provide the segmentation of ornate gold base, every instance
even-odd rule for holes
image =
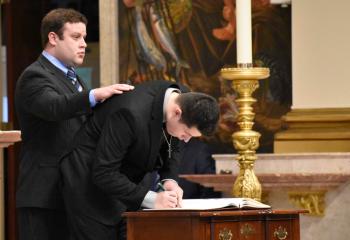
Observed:
[[[269,69],[265,68],[255,68],[244,67],[240,68],[223,68],[221,71],[221,75],[224,79],[232,81],[232,88],[238,93],[238,97],[236,100],[239,112],[237,122],[241,130],[232,134],[233,144],[238,153],[237,161],[239,162],[240,167],[240,171],[234,184],[233,189],[233,195],[237,197],[248,197],[260,201],[261,199],[261,186],[253,170],[255,160],[257,159],[256,154],[256,150],[259,146],[259,142],[260,134],[252,130],[255,114],[251,105],[257,101],[252,96],[253,92],[260,86],[258,80],[266,78],[269,76]]]

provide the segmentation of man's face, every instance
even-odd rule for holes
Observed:
[[[86,33],[86,25],[83,23],[65,23],[63,29],[63,39],[56,38],[55,57],[57,58],[68,66],[77,66],[82,64],[83,62],[87,45],[85,41]]]
[[[170,119],[172,120],[168,120],[166,123],[167,132],[171,135],[178,138],[178,139],[182,140],[187,143],[192,137],[200,137],[201,135],[200,131],[195,127],[191,127],[191,128],[188,127],[178,119]]]

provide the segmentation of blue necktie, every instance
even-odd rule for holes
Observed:
[[[80,92],[82,91],[82,87],[77,79],[76,73],[72,67],[68,67],[67,76],[71,81],[75,88]]]

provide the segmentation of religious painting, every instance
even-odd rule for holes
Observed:
[[[119,7],[120,81],[135,84],[145,81],[163,79],[180,83],[195,91],[205,92],[215,97],[220,105],[221,115],[217,133],[207,141],[212,145],[214,153],[234,153],[231,134],[238,129],[236,119],[238,111],[235,101],[237,95],[231,87],[231,82],[221,79],[220,70],[224,67],[236,65],[236,43],[235,0],[119,0]],[[252,0],[252,33],[253,65],[259,67],[266,67],[270,69],[270,78],[259,81],[260,87],[253,95],[258,101],[254,104],[255,120],[254,130],[261,133],[259,152],[273,152],[273,142],[274,134],[283,128],[281,117],[289,111],[291,106],[291,6],[272,5],[269,0]]]

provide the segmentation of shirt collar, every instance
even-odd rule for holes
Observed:
[[[56,67],[66,74],[67,76],[68,69],[62,62],[52,55],[48,53],[48,52],[44,50],[42,53],[42,55]]]
[[[168,103],[171,93],[174,92],[181,93],[181,91],[179,89],[175,88],[168,88],[165,93],[163,105],[163,122],[166,122],[166,107]]]

